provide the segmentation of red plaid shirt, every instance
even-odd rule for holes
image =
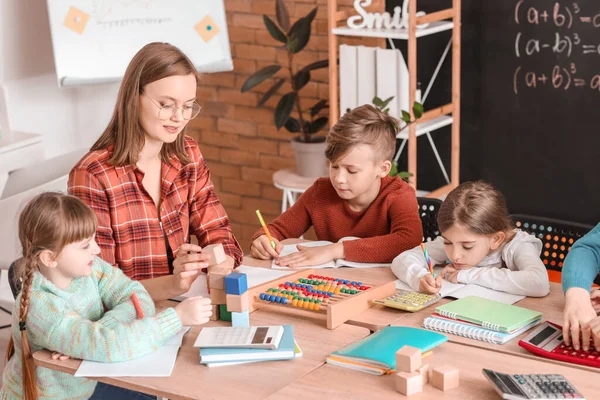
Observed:
[[[112,154],[112,148],[87,153],[70,172],[68,187],[69,193],[79,198],[92,208],[98,218],[97,242],[101,249],[101,257],[106,261],[121,268],[126,275],[133,279],[140,280],[169,275],[169,269],[164,233],[176,258],[180,244],[187,243],[190,234],[196,235],[200,246],[222,242],[226,254],[233,258],[237,267],[241,262],[243,253],[232,232],[228,216],[215,195],[208,168],[194,139],[185,137],[185,148],[192,162],[184,166],[175,155],[171,157],[171,166],[163,161],[162,166],[161,208],[159,212],[153,200],[142,186],[144,173],[134,165],[116,167],[107,163]]]

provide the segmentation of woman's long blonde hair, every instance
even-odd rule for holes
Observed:
[[[33,279],[38,267],[40,254],[45,250],[50,250],[57,256],[66,245],[92,237],[96,231],[97,224],[94,212],[80,200],[75,197],[55,192],[46,192],[37,196],[28,203],[20,215],[19,220],[19,237],[22,248],[23,257],[17,265],[15,273],[15,280],[22,283],[19,301],[19,326],[21,335],[22,351],[22,373],[23,395],[26,400],[37,400],[37,387],[35,373],[35,367],[26,330],[26,322]],[[11,334],[7,351],[7,362],[13,356],[15,348],[13,338]]]
[[[106,149],[110,145],[115,146],[109,163],[115,166],[135,165],[145,142],[144,134],[139,122],[139,97],[145,86],[158,80],[172,76],[194,74],[198,83],[198,73],[190,59],[176,47],[167,43],[153,42],[145,46],[133,57],[126,70],[121,84],[112,117],[107,127],[91,149],[93,151]],[[161,153],[162,160],[168,163],[171,155],[175,154],[184,165],[191,161],[185,150],[184,141],[184,130],[173,143],[166,143],[162,146]]]

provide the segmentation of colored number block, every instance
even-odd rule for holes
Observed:
[[[235,327],[247,327],[250,325],[249,322],[249,311],[247,310],[243,312],[232,312],[231,315],[232,326]]]
[[[418,372],[400,372],[396,374],[396,390],[400,393],[406,396],[409,396],[423,391],[423,383],[421,374]]]
[[[219,320],[219,305],[212,305],[212,314],[210,318],[211,321],[215,321]]]
[[[217,267],[212,269],[208,273],[208,287],[212,289],[219,289],[224,290],[224,278],[231,273],[231,269],[223,267]]]
[[[224,278],[225,292],[228,294],[240,295],[246,292],[248,288],[247,279],[246,274],[236,272],[232,272]]]
[[[245,311],[249,309],[249,298],[248,291],[240,295],[226,294],[226,300],[227,310],[231,312],[241,312]]]
[[[422,358],[420,349],[409,346],[404,346],[396,352],[396,372],[414,372],[421,366]]]
[[[226,304],[226,294],[224,290],[220,289],[211,289],[210,292],[211,303],[217,305],[222,304]]]
[[[202,253],[210,256],[208,263],[209,266],[215,265],[223,263],[226,259],[226,257],[222,244],[218,244],[208,245],[202,249]]]
[[[219,313],[219,319],[222,321],[231,322],[232,320],[232,313],[227,310],[227,306],[224,304],[220,304],[222,305],[218,305]]]
[[[455,388],[459,387],[459,369],[446,365],[433,368],[431,379],[431,384],[436,388],[440,390],[445,391]]]

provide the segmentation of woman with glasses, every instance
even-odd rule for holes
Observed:
[[[91,149],[72,170],[69,177],[69,193],[81,199],[95,211],[98,221],[96,240],[101,249],[101,258],[120,268],[132,279],[140,280],[155,301],[174,297],[186,292],[201,270],[207,267],[208,256],[199,253],[205,245],[221,243],[227,256],[226,264],[233,268],[241,263],[242,251],[232,232],[228,217],[215,194],[209,171],[196,142],[184,134],[186,125],[200,113],[200,106],[196,103],[197,73],[192,63],[177,47],[164,43],[151,43],[142,48],[132,59],[123,78],[112,117],[106,129]],[[190,235],[197,236],[200,247],[188,243]]]

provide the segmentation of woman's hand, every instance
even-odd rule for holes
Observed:
[[[177,253],[177,256],[173,262],[173,275],[175,280],[174,283],[177,289],[183,293],[187,292],[202,270],[207,268],[210,257],[211,256],[201,253],[202,248],[200,246],[186,243],[181,245]]]

